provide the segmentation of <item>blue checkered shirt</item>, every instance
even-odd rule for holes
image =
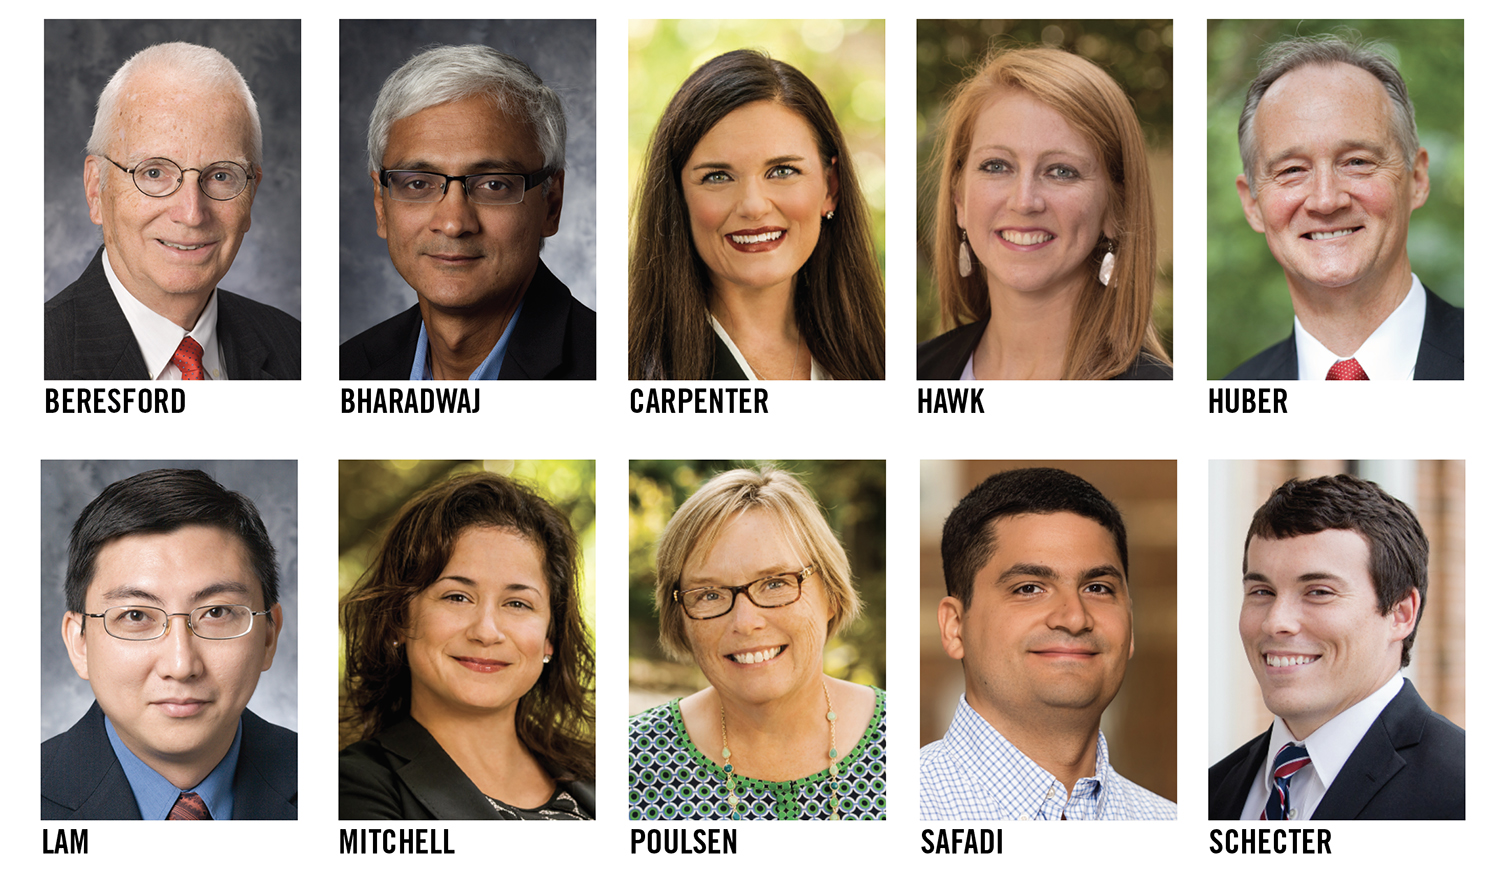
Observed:
[[[1105,736],[1099,733],[1094,776],[1079,779],[1070,795],[1062,783],[1020,751],[987,722],[961,697],[952,723],[943,739],[923,747],[920,754],[920,814],[922,819],[1019,821],[1040,820],[1176,820],[1176,805],[1122,777],[1110,766]]]

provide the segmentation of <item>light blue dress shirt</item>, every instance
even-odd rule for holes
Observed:
[[[524,300],[517,306],[496,344],[484,360],[469,377],[469,381],[490,380],[497,380],[509,341],[524,307]],[[420,325],[414,359],[409,375],[409,381],[429,381],[433,379],[428,358],[429,342],[424,320]]]
[[[108,738],[131,786],[143,820],[166,820],[180,793],[186,791],[195,792],[202,798],[214,820],[232,820],[233,806],[233,780],[241,747],[242,723],[238,725],[232,745],[222,760],[198,785],[187,790],[181,790],[137,757],[122,741],[106,715],[105,727]]]

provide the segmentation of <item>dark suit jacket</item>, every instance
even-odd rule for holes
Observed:
[[[49,380],[145,380],[149,377],[139,346],[104,274],[102,246],[80,277],[44,305],[44,377]],[[217,334],[225,358],[225,368],[231,380],[301,379],[300,322],[285,312],[219,288]]]
[[[103,713],[97,701],[71,729],[44,742],[41,747],[41,819],[45,820],[141,820],[134,793],[106,733]],[[233,784],[235,820],[297,820],[297,733],[269,723],[247,710],[243,711],[241,747]]]
[[[596,313],[573,298],[567,288],[539,261],[500,367],[499,379],[596,379]],[[340,347],[340,378],[344,380],[408,380],[414,360],[422,319],[417,304],[350,339]]]
[[[917,364],[917,379],[922,380],[958,380],[962,375],[964,368],[986,329],[987,320],[963,325],[918,345]],[[1130,368],[1112,379],[1129,380],[1172,380],[1172,367],[1142,350]]]
[[[1414,373],[1416,380],[1462,380],[1464,376],[1464,317],[1462,309],[1451,306],[1431,291],[1427,290],[1426,315]],[[1296,380],[1298,376],[1298,360],[1294,334],[1248,360],[1224,377],[1225,380]]]
[[[348,746],[339,755],[339,820],[448,820],[501,819],[491,804],[424,727],[411,718],[372,738]],[[592,817],[595,803],[594,784],[575,781],[561,784]]]
[[[1321,820],[1432,820],[1465,818],[1465,731],[1431,710],[1408,679],[1368,730],[1330,786],[1311,818]],[[1209,819],[1239,819],[1253,784],[1262,771],[1269,749],[1269,730],[1214,765],[1209,772]]]

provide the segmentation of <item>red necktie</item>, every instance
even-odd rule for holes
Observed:
[[[1351,381],[1368,381],[1369,377],[1355,358],[1335,362],[1327,373],[1326,380]]]
[[[179,369],[183,380],[205,380],[203,365],[201,360],[203,352],[203,347],[190,336],[185,335],[172,357],[170,362]]]
[[[1310,762],[1310,757],[1305,747],[1287,743],[1279,751],[1273,764],[1273,775],[1274,785],[1260,820],[1287,820],[1289,812],[1289,785],[1293,776]]]
[[[205,803],[198,794],[191,792],[185,792],[180,794],[168,815],[167,820],[214,820]]]

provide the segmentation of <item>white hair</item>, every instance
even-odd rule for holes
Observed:
[[[262,154],[262,130],[254,96],[236,67],[223,54],[212,48],[181,42],[156,44],[135,54],[116,71],[100,94],[93,128],[86,150],[91,155],[102,156],[115,135],[114,125],[124,88],[133,78],[150,74],[170,73],[184,83],[201,88],[216,88],[235,93],[243,101],[250,127],[249,162],[258,167]]]

